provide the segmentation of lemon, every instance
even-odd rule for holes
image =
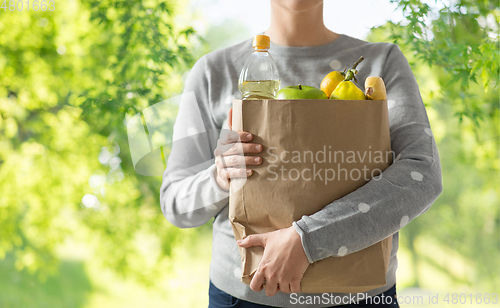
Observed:
[[[345,78],[345,76],[340,72],[336,71],[332,71],[325,76],[320,85],[320,89],[328,96],[326,97],[330,97],[332,92],[333,92],[340,82],[342,82]]]
[[[357,87],[353,82],[349,81],[342,81],[333,92],[331,96],[330,95],[330,99],[343,100],[366,100],[365,94],[364,94],[362,90]]]
[[[347,70],[347,67],[344,71],[345,79],[341,82],[338,85],[332,93],[329,99],[344,100],[366,100],[366,97],[363,91],[356,86],[351,80],[357,81],[355,76],[358,72],[356,68],[364,59],[364,57],[360,57],[360,59],[355,63],[351,69]]]

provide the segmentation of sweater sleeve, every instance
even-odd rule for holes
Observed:
[[[300,236],[305,252],[310,263],[332,256],[343,256],[363,249],[374,244],[395,233],[430,207],[442,191],[441,167],[437,148],[432,133],[425,108],[414,76],[407,60],[397,45],[392,45],[387,55],[382,76],[386,84],[388,98],[391,145],[395,159],[392,165],[383,171],[380,178],[374,179],[351,193],[331,203],[312,215],[305,216],[292,224]]]
[[[197,227],[207,222],[228,204],[228,193],[219,188],[214,177],[215,167],[214,152],[220,131],[213,118],[208,99],[209,83],[206,73],[206,55],[197,61],[190,72],[180,101],[179,110],[173,129],[173,141],[167,163],[167,167],[163,174],[162,184],[160,190],[160,200],[162,212],[167,220],[174,225],[183,228]]]

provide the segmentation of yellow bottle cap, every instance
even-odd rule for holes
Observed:
[[[270,48],[270,37],[265,35],[256,35],[253,40],[253,42],[252,46],[254,50],[266,50]]]

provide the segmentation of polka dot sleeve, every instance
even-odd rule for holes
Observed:
[[[441,167],[437,148],[417,84],[408,62],[397,45],[393,45],[385,62],[382,77],[386,83],[388,98],[391,146],[396,158],[392,164],[381,175],[381,179],[373,180],[351,193],[331,203],[315,214],[303,217],[293,224],[302,239],[302,243],[310,263],[332,256],[344,256],[370,246],[395,233],[429,208],[442,191]]]

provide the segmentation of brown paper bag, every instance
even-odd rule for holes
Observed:
[[[233,100],[232,128],[236,131],[246,131],[254,134],[253,142],[262,144],[264,148],[262,152],[263,162],[260,166],[251,166],[255,173],[247,179],[231,179],[229,214],[236,240],[243,238],[251,234],[259,234],[289,227],[304,215],[311,215],[330,203],[346,195],[367,183],[372,177],[378,175],[391,164],[392,160],[388,116],[387,101],[293,100]],[[342,257],[329,257],[309,265],[301,282],[301,292],[313,293],[334,292],[345,293],[364,292],[384,285],[392,246],[392,236],[365,249]],[[249,285],[262,257],[263,247],[240,248],[242,260],[242,281]],[[352,154],[359,155],[354,161]],[[313,177],[314,172],[322,177]],[[361,163],[363,153],[367,154]],[[358,172],[362,174],[357,180]],[[364,167],[370,172],[363,171]]]

